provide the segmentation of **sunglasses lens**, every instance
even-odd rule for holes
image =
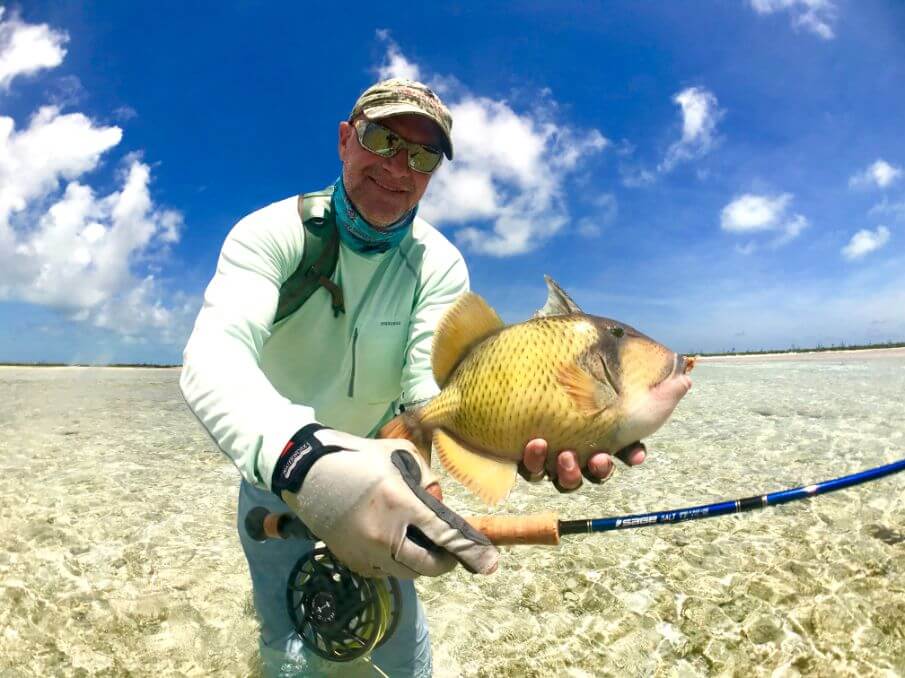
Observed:
[[[359,134],[361,144],[370,151],[382,156],[391,156],[398,150],[399,144],[399,137],[389,130],[373,123],[368,123]]]
[[[442,153],[426,147],[423,147],[416,152],[410,149],[409,152],[409,165],[416,171],[424,173],[429,173],[436,169],[442,158]]]
[[[442,152],[436,149],[419,144],[405,142],[391,130],[372,122],[358,122],[356,126],[360,144],[368,150],[383,157],[392,157],[401,147],[406,147],[408,152],[408,164],[413,170],[423,173],[430,173],[436,169],[442,160]]]

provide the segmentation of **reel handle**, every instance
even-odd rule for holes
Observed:
[[[246,531],[252,539],[261,542],[273,539],[282,539],[299,538],[317,541],[317,537],[311,533],[296,515],[290,512],[278,513],[268,511],[264,506],[258,506],[251,509],[246,515],[244,523]]]
[[[471,516],[464,518],[471,526],[488,537],[492,543],[499,546],[506,545],[558,545],[560,540],[559,521],[553,512],[517,516],[513,515],[503,516]],[[302,538],[317,540],[315,536],[309,532],[297,517],[291,513],[272,513],[263,507],[255,507],[246,515],[245,522],[246,531],[255,540]]]

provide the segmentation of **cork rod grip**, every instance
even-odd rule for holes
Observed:
[[[466,517],[466,521],[473,527],[487,536],[493,544],[498,545],[558,545],[560,540],[557,516],[552,512],[520,516],[515,515],[505,516],[472,516]]]
[[[471,526],[484,534],[496,545],[558,545],[560,541],[559,522],[556,515],[550,512],[523,516],[513,515],[469,516],[464,518]],[[264,507],[258,507],[247,514],[245,522],[246,530],[252,538],[258,540],[300,538],[315,540],[318,538],[310,532],[293,513],[287,512],[283,513],[269,512]]]

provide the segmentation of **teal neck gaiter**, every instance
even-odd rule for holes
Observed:
[[[368,223],[351,202],[345,190],[341,176],[335,183],[332,198],[332,207],[341,241],[348,247],[356,252],[364,254],[385,252],[391,248],[399,245],[413,222],[417,211],[417,205],[401,217],[398,221],[384,228],[377,228]]]

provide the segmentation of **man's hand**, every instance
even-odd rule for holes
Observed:
[[[438,488],[435,476],[411,443],[397,439],[372,440],[329,429],[321,429],[303,438],[317,457],[301,479],[297,491],[282,490],[281,497],[299,516],[308,528],[350,569],[365,576],[393,576],[406,579],[444,574],[460,563],[471,572],[489,574],[496,570],[499,553],[488,540],[432,495]],[[275,474],[284,477],[304,465],[290,454],[278,464]]]
[[[580,468],[575,451],[565,450],[557,454],[555,471],[550,473],[551,479],[560,492],[573,491],[581,486],[583,476],[592,482],[600,483],[609,479],[615,469],[613,458],[608,452],[596,453],[590,457],[585,468]],[[519,470],[521,475],[531,482],[539,481],[545,476],[548,445],[544,439],[539,438],[528,441]],[[630,467],[644,462],[647,448],[640,442],[636,442],[617,452],[615,456]]]

